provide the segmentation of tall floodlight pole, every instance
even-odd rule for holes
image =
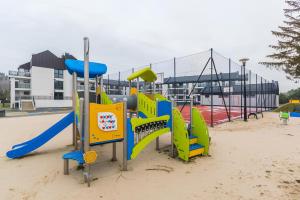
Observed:
[[[244,120],[246,123],[247,119],[247,101],[246,103],[247,99],[246,83],[246,62],[250,60],[247,58],[243,58],[241,59],[240,60],[241,64],[242,62],[243,71],[243,75],[244,89],[243,93],[244,99]]]

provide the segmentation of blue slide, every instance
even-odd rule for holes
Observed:
[[[30,140],[20,144],[14,145],[11,150],[6,153],[7,158],[18,158],[23,156],[35,150],[40,147],[46,143],[59,133],[62,131],[71,124],[73,123],[74,119],[74,112],[70,112],[70,113],[56,123],[48,129],[36,137]]]

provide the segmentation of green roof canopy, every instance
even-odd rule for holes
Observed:
[[[152,71],[150,67],[145,67],[147,68],[144,68],[133,73],[126,79],[129,81],[131,81],[135,79],[140,78],[144,80],[146,82],[153,82],[157,80],[157,78],[156,74]]]

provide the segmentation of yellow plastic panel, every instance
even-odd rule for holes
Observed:
[[[137,88],[131,88],[130,91],[130,95],[137,95],[138,91],[137,92]]]
[[[198,138],[193,138],[188,140],[191,142],[188,144],[194,144],[198,143]]]
[[[203,154],[204,152],[204,148],[199,148],[201,149],[195,149],[197,150],[190,151],[189,156],[190,157],[192,157]]]
[[[300,100],[289,100],[289,103],[300,103]]]
[[[90,103],[90,144],[106,142],[107,141],[121,139],[123,138],[124,129],[123,131],[124,125],[123,113],[124,111],[124,105],[121,101],[121,103],[109,104],[100,104]],[[104,116],[108,116],[108,118],[103,119]],[[109,122],[112,120],[114,122]]]
[[[92,150],[91,151],[87,151],[84,155],[84,157],[83,155],[85,163],[90,164],[94,163],[95,162],[97,158],[97,154],[96,151]]]

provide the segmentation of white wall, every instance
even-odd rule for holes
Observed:
[[[68,73],[70,72],[66,71],[68,70],[64,70],[64,96],[67,97],[72,97],[72,75]]]
[[[72,100],[46,100],[43,99],[39,100],[35,100],[35,104],[36,108],[44,108],[51,107],[49,108],[54,107],[52,108],[57,107],[71,107],[72,105]]]
[[[31,71],[31,95],[34,96],[46,96],[53,97],[54,95],[54,69],[45,68],[41,67],[32,66]]]
[[[262,96],[258,94],[257,97],[257,106],[261,106],[261,102],[262,102],[262,105],[268,107],[274,107],[272,106],[278,107],[279,105],[279,96],[274,94],[265,94]],[[242,99],[241,101],[241,96],[239,95],[230,95],[231,100],[230,101],[231,106],[239,106],[244,104],[244,100]],[[218,96],[220,95],[213,95],[213,104],[216,105],[220,105],[220,106],[224,105],[223,99]],[[210,105],[211,103],[211,97],[210,95],[207,99],[205,96],[205,95],[201,95],[201,99],[200,103],[203,105]],[[247,106],[250,106],[250,102],[252,107],[256,106],[256,97],[254,96],[250,97],[252,98],[247,97]],[[225,102],[228,107],[229,103],[229,96],[225,97],[224,98]],[[263,97],[263,101],[261,101],[261,97],[262,99]],[[275,102],[274,100],[275,97]]]
[[[10,78],[10,108],[14,108],[15,100],[15,78]]]
[[[31,95],[34,96],[38,96],[49,97],[49,99],[41,99],[35,98],[35,102],[36,108],[51,107],[71,107],[72,105],[72,100],[54,100],[54,79],[55,81],[54,74],[54,69],[32,66],[31,73]],[[64,97],[72,97],[72,76],[65,69],[64,73],[64,77],[63,79],[64,83],[64,87],[63,91],[64,93]]]

